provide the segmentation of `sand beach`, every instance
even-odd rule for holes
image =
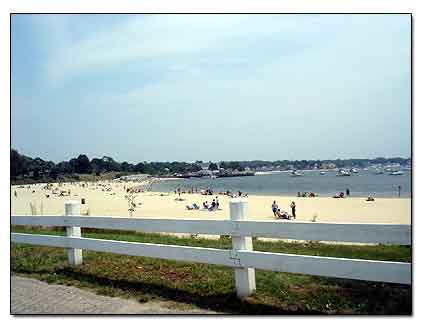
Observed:
[[[376,198],[374,202],[369,202],[362,198],[350,198],[337,199],[326,197],[305,198],[301,197],[249,195],[249,219],[254,220],[274,220],[270,205],[275,199],[280,209],[290,212],[290,205],[293,200],[296,205],[297,221],[311,221],[315,216],[317,222],[344,223],[411,224],[411,198]],[[113,216],[130,217],[126,188],[147,186],[147,182],[131,183],[108,181],[101,182],[86,182],[55,184],[51,184],[49,189],[45,188],[46,184],[11,186],[11,215],[64,215],[64,202],[71,200],[79,200],[83,198],[85,202],[82,206],[81,213],[93,216]],[[173,192],[153,192],[147,191],[133,194],[136,207],[132,213],[132,217],[145,218],[202,219],[229,219],[229,197],[224,195],[203,195],[199,193],[187,193],[181,194],[182,201],[176,200],[179,196]],[[201,210],[187,210],[186,206],[195,203],[201,207],[204,201],[210,202],[218,196],[221,210],[213,211]]]

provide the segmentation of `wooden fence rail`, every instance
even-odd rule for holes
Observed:
[[[230,204],[230,220],[185,220],[163,219],[145,219],[113,217],[80,216],[80,202],[69,202],[65,204],[66,216],[11,216],[12,225],[51,226],[66,226],[67,236],[40,235],[12,233],[11,238],[12,242],[68,248],[69,265],[75,266],[82,263],[82,250],[89,250],[139,256],[223,265],[234,268],[237,294],[241,298],[248,296],[256,290],[254,268],[276,271],[352,279],[411,284],[411,263],[322,257],[253,251],[251,236],[307,240],[411,245],[411,225],[367,224],[338,224],[303,222],[247,221],[248,201],[243,199],[231,199]],[[231,235],[233,239],[233,248],[229,250],[183,246],[128,242],[85,238],[81,237],[80,227],[91,228],[127,230],[149,232],[158,232]]]

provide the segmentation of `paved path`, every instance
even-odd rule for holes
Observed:
[[[15,315],[20,314],[218,314],[212,311],[195,308],[187,310],[180,310],[174,309],[174,304],[170,304],[165,302],[156,302],[138,303],[137,301],[113,297],[101,296],[89,291],[73,287],[45,283],[34,279],[16,276],[12,276],[11,281],[11,313]]]

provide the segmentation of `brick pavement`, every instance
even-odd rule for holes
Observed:
[[[212,311],[195,308],[187,310],[178,310],[174,308],[174,304],[170,304],[165,302],[154,302],[140,303],[134,300],[125,299],[98,295],[90,291],[81,289],[74,287],[50,284],[30,278],[16,276],[12,276],[11,281],[11,312],[13,315],[24,314],[218,314]]]

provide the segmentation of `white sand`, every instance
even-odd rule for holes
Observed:
[[[351,198],[337,199],[324,197],[320,198],[306,198],[271,196],[257,196],[249,195],[249,219],[274,220],[270,206],[275,199],[281,209],[291,212],[289,205],[294,200],[296,204],[297,221],[309,221],[317,214],[317,222],[364,223],[378,223],[411,224],[411,198],[378,198],[373,202],[368,202],[363,198]],[[129,217],[128,203],[125,197],[124,187],[136,185],[132,183],[99,182],[101,183],[89,183],[88,188],[82,188],[79,183],[69,184],[63,184],[59,189],[64,191],[70,189],[71,195],[67,197],[59,197],[50,190],[41,189],[45,184],[31,185],[31,189],[12,186],[11,210],[13,215],[31,215],[30,202],[36,206],[37,214],[52,215],[64,215],[64,203],[69,200],[79,200],[85,197],[86,204],[82,206],[82,213],[89,211],[91,216],[116,216]],[[135,203],[142,203],[134,210],[133,217],[152,218],[207,219],[229,219],[229,197],[218,195],[221,210],[212,212],[199,210],[187,211],[185,205],[190,205],[194,202],[200,206],[207,200],[210,204],[215,196],[206,196],[198,194],[181,194],[185,201],[174,201],[178,195],[165,193],[148,192],[135,194]],[[111,187],[111,191],[102,191],[107,189]],[[57,183],[53,186],[58,188]],[[13,195],[16,190],[17,196]],[[50,197],[46,198],[47,193]]]

